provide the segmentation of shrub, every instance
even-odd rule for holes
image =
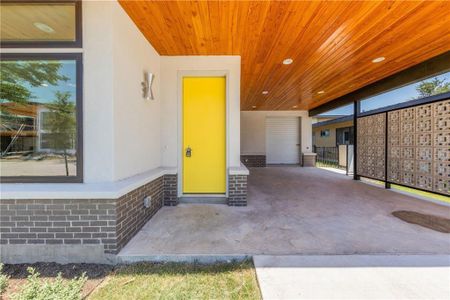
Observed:
[[[60,272],[54,281],[45,280],[40,280],[40,274],[33,268],[28,268],[29,275],[27,278],[27,282],[20,291],[12,296],[13,300],[64,300],[81,300],[82,298],[81,292],[85,282],[86,282],[87,278],[84,273],[80,278],[75,278],[66,282],[65,282],[62,277]]]
[[[8,285],[9,276],[6,275],[2,273],[3,268],[3,264],[1,262],[0,264],[0,296],[5,291]]]

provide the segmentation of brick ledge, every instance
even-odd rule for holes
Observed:
[[[229,170],[229,175],[249,175],[249,171],[247,167],[245,167],[245,165],[241,163],[240,167],[230,167]]]

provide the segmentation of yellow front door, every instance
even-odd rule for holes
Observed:
[[[188,194],[199,194],[203,193],[212,194],[221,194],[226,192],[226,81],[225,77],[183,77],[183,193]]]

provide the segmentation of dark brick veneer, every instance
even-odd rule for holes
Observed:
[[[241,155],[241,162],[247,167],[266,167],[266,156],[264,155]]]
[[[247,175],[229,175],[229,182],[228,201],[228,205],[231,206],[246,206],[247,204]]]
[[[167,206],[174,206],[178,204],[177,183],[177,175],[164,175],[164,205]]]
[[[102,244],[106,253],[113,253],[117,248],[116,223],[116,201],[109,199],[30,199],[22,200],[2,199],[0,203],[0,225],[1,229],[0,238],[0,244]]]
[[[32,199],[28,200],[0,199],[0,244],[46,244],[50,245],[67,244],[99,244],[104,246],[104,253],[117,254],[123,247],[162,206],[166,198],[171,205],[176,202],[176,175],[165,175],[132,191],[117,199]],[[144,208],[143,200],[144,196],[152,196],[150,208]],[[170,192],[164,191],[167,186]],[[173,191],[175,187],[175,195]]]
[[[116,211],[117,223],[116,231],[117,233],[117,248],[113,253],[118,253],[145,224],[163,205],[163,192],[164,194],[163,176],[119,198],[116,203],[117,207]],[[147,196],[151,196],[151,205],[146,209],[143,204],[143,199]]]

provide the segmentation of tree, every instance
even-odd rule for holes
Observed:
[[[54,150],[63,152],[65,162],[66,176],[69,176],[68,162],[67,155],[67,150],[73,148],[73,142],[76,131],[75,107],[74,103],[70,101],[71,93],[69,92],[56,92],[55,95],[56,99],[50,104],[47,105],[50,110],[49,119],[47,120],[50,133],[52,137],[52,146]]]
[[[37,87],[46,84],[57,85],[59,81],[67,81],[69,78],[59,73],[61,67],[61,63],[53,61],[8,61],[6,60],[1,62],[0,73],[0,99],[21,104],[27,104],[33,96],[31,92],[26,85],[27,84],[33,87]]]
[[[418,99],[447,92],[450,92],[450,82],[446,82],[446,80],[444,79],[434,78],[434,79],[422,81],[416,88],[416,90],[419,94]]]
[[[56,86],[59,81],[66,81],[70,79],[59,72],[62,65],[59,61],[31,60],[4,60],[0,62],[0,103],[9,102],[17,104],[24,107],[28,106],[34,97],[32,90],[33,87],[52,85]],[[9,111],[10,106],[0,105],[1,128],[7,128],[11,131],[17,129],[15,125],[20,124],[24,119]]]

